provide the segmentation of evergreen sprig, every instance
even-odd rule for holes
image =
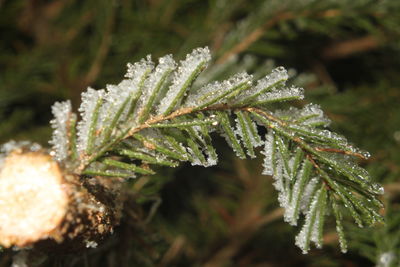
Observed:
[[[193,165],[211,166],[217,164],[217,154],[212,143],[212,132],[223,136],[239,158],[256,157],[256,147],[264,146],[264,174],[273,176],[275,188],[279,191],[279,204],[285,208],[285,221],[296,226],[302,213],[305,218],[300,231],[296,238],[296,243],[306,254],[312,241],[318,247],[322,247],[322,236],[325,216],[331,213],[335,216],[342,252],[347,250],[342,224],[343,212],[348,211],[359,226],[371,225],[383,220],[377,210],[383,207],[378,197],[384,189],[372,181],[367,171],[357,165],[357,158],[365,159],[370,155],[354,147],[343,137],[327,129],[329,122],[318,105],[307,105],[301,109],[292,107],[287,110],[272,110],[270,104],[303,98],[303,88],[287,87],[288,73],[283,67],[276,68],[268,75],[254,83],[252,75],[242,72],[224,81],[216,81],[197,88],[191,85],[207,66],[211,58],[208,48],[197,48],[177,65],[170,55],[160,58],[157,67],[149,57],[133,64],[128,64],[127,78],[117,85],[108,85],[106,90],[96,90],[89,88],[83,95],[80,110],[82,119],[76,124],[76,116],[71,110],[70,101],[57,103],[52,107],[55,118],[51,123],[55,128],[52,141],[54,157],[76,174],[90,176],[133,177],[137,174],[147,175],[154,174],[149,165],[177,166],[179,162],[188,161]],[[265,137],[260,135],[260,127],[264,127],[267,133]]]

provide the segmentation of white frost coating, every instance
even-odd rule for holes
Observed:
[[[147,73],[150,73],[154,67],[154,63],[151,61],[151,57],[149,54],[145,59],[141,59],[140,61],[133,64],[129,63],[127,65],[127,72],[125,75],[125,77],[129,78],[124,80],[118,85],[122,91],[129,91],[129,93],[131,100],[139,96],[141,92],[140,85]],[[125,120],[129,116],[128,112],[130,108],[129,103],[121,115],[121,121]]]
[[[218,161],[218,157],[215,151],[210,151],[208,150],[206,141],[205,141],[203,136],[201,133],[201,127],[199,126],[193,126],[192,128],[197,138],[202,141],[203,146],[202,150],[204,154],[205,152],[206,158],[206,162],[202,164],[202,166],[207,167],[214,166],[216,165]],[[205,120],[211,120],[215,119],[215,115],[211,115],[210,118]]]
[[[146,59],[142,59],[138,62],[134,63],[135,64],[129,63],[127,65],[127,72],[125,75],[125,77],[136,81],[137,83],[140,82],[142,76],[148,71],[153,69],[154,65],[154,64],[151,60],[151,55],[147,55]]]
[[[155,144],[159,144],[169,149],[170,150],[180,154],[180,156],[186,160],[187,160],[187,151],[185,147],[180,143],[172,144],[169,140],[165,138],[165,136],[161,134],[158,130],[154,129],[147,129],[142,132],[145,137],[151,142]]]
[[[284,220],[294,227],[295,225],[296,227],[299,216],[299,212],[297,210],[297,215],[295,210],[301,208],[297,205],[299,205],[298,201],[302,198],[301,193],[301,189],[303,181],[302,176],[303,178],[305,164],[303,163],[302,167],[298,173],[296,179],[296,181],[293,187],[291,200],[288,206],[285,210],[284,216]]]
[[[118,85],[107,85],[105,94],[104,92],[103,102],[99,111],[98,123],[96,129],[104,129],[109,126],[110,126],[115,116],[118,112],[131,93],[130,90],[126,90]],[[103,140],[102,136],[95,139],[95,144],[100,144]],[[121,116],[118,120],[119,121],[121,120]]]
[[[393,266],[393,264],[398,257],[396,256],[395,252],[391,251],[387,251],[389,252],[385,252],[378,255],[377,264],[376,266],[379,267],[389,267]]]
[[[228,144],[232,149],[235,153],[235,155],[242,159],[246,158],[242,155],[241,151],[237,149],[237,147],[232,144],[231,140],[228,135],[224,132],[221,132],[220,135],[225,138],[225,139]],[[237,141],[237,137],[235,132],[233,132],[234,136],[236,137],[234,137]],[[239,145],[240,147],[240,144]]]
[[[250,122],[246,120],[245,121],[246,126],[247,124],[247,129],[255,129],[257,136],[254,136],[254,135],[250,130],[248,131],[249,133],[250,140],[254,147],[258,147],[263,145],[264,143],[261,139],[259,135],[257,133],[257,126],[255,122],[251,120]]]
[[[307,240],[307,239],[309,235],[311,239],[313,234],[309,232],[312,231],[311,226],[310,228],[312,221],[311,223],[313,213],[315,210],[317,206],[319,194],[320,194],[322,189],[321,189],[317,192],[316,192],[312,200],[312,202],[310,206],[309,211],[306,215],[305,221],[303,226],[300,232],[296,237],[295,240],[295,244],[301,249],[303,254],[307,254],[308,252],[309,240]],[[313,224],[312,229],[317,228]],[[316,217],[315,220],[319,220]]]
[[[319,208],[316,212],[316,215],[314,225],[311,231],[311,235],[310,240],[315,243],[316,247],[318,248],[322,248],[322,240],[320,240],[319,235],[319,231],[320,227],[322,227],[320,219],[321,211]]]
[[[77,126],[77,136],[78,134],[77,143],[77,148],[80,153],[84,153],[87,148],[88,144],[88,139],[90,130],[91,122],[92,124],[94,110],[99,100],[99,99],[103,98],[105,93],[104,90],[96,90],[89,87],[86,92],[82,93],[82,103],[78,110],[81,114],[82,119],[79,122]]]
[[[186,56],[186,59],[180,62],[180,66],[178,68],[174,73],[171,86],[170,86],[166,95],[162,100],[158,108],[158,114],[164,113],[171,108],[175,108],[175,105],[180,103],[174,103],[179,95],[183,94],[183,90],[186,90],[190,88],[185,88],[187,82],[198,67],[204,64],[204,68],[206,67],[208,62],[212,59],[208,47],[204,48],[200,48],[194,49],[191,53]]]
[[[307,184],[304,190],[300,205],[300,210],[305,214],[307,214],[308,210],[309,203],[311,199],[311,197],[318,182],[318,178],[317,177],[313,177]]]
[[[250,75],[245,72],[240,73],[236,74],[228,79],[221,82],[218,81],[210,83],[204,86],[198,90],[194,93],[189,95],[184,105],[186,107],[197,107],[207,103],[224,95],[231,91],[237,87],[243,84],[248,84],[250,88],[252,81],[252,75]],[[215,103],[225,103],[224,98],[222,98]]]
[[[303,99],[304,97],[304,90],[305,89],[293,86],[289,88],[275,88],[275,87],[271,90],[256,97],[255,102],[260,104],[263,103],[274,102],[290,100],[297,99]]]
[[[207,83],[208,83],[216,78],[214,77],[220,77],[225,73],[229,71],[233,73],[233,71],[231,71],[230,67],[239,65],[238,64],[237,65],[239,56],[235,54],[224,62],[225,63],[219,64],[214,64],[209,67],[206,71],[194,81],[193,86],[194,88],[198,88]],[[246,69],[248,68],[244,68],[242,69]]]
[[[324,115],[324,114],[320,106],[315,104],[308,104],[301,109],[300,112],[301,113],[296,116],[302,121],[303,124],[311,126],[316,125],[330,126],[329,125],[331,121]]]
[[[210,153],[207,151],[206,150],[207,158],[207,163],[203,166],[208,167],[217,165],[218,161],[217,155],[214,153]]]
[[[266,136],[266,137],[264,149],[261,153],[265,156],[264,159],[263,166],[264,168],[262,174],[265,175],[273,175],[273,165],[274,163],[272,161],[273,149],[273,145],[274,139],[272,130],[271,132],[270,130]]]
[[[235,102],[239,102],[243,101],[252,96],[256,94],[258,94],[264,91],[268,91],[272,90],[275,86],[282,82],[285,82],[289,77],[287,71],[284,67],[277,67],[268,75],[261,79],[257,81],[257,85],[254,87],[241,93],[235,100]]]
[[[166,55],[166,56],[159,58],[159,63],[155,69],[148,77],[145,81],[143,91],[138,103],[135,113],[136,114],[142,110],[144,106],[146,106],[151,97],[156,93],[157,86],[164,75],[176,68],[176,64],[171,55]]]
[[[193,151],[190,147],[186,148],[190,156],[189,159],[192,166],[204,166],[204,164],[202,162]]]
[[[72,112],[71,102],[69,100],[64,102],[57,102],[53,104],[52,108],[52,112],[54,116],[54,119],[50,121],[50,123],[53,129],[52,139],[48,142],[52,145],[54,152],[54,157],[57,161],[61,161],[68,157],[68,153],[69,141],[68,132],[68,128],[69,128],[68,124],[71,120]]]
[[[277,160],[275,172],[273,176],[274,181],[273,185],[278,192],[278,201],[281,207],[285,208],[285,210],[288,206],[289,201],[287,192],[286,192],[284,180],[285,178],[283,172],[283,165],[282,160],[278,159]]]
[[[251,146],[256,147],[260,146],[262,143],[254,137],[249,127],[250,127],[245,119],[244,118],[244,122],[245,128],[243,129],[242,125],[239,120],[239,118],[236,118],[235,120],[237,128],[236,127],[235,134],[236,134],[240,136],[243,144],[246,144],[246,143],[245,140],[246,140],[245,136],[247,135],[251,144]],[[247,154],[252,158],[256,158],[255,154],[250,152],[249,148],[246,146]]]

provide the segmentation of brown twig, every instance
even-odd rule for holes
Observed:
[[[112,38],[112,30],[114,25],[115,17],[115,7],[111,12],[106,23],[105,29],[103,34],[103,38],[99,47],[97,51],[97,53],[93,61],[91,66],[88,71],[83,80],[83,84],[86,86],[93,83],[97,78],[101,70],[104,61],[109,51]]]
[[[241,52],[248,48],[252,44],[261,38],[265,32],[276,25],[280,22],[297,18],[303,16],[309,16],[313,14],[309,11],[305,11],[295,14],[291,12],[284,12],[280,13],[273,17],[269,20],[263,25],[257,28],[244,38],[243,37],[242,41],[226,52],[215,62],[221,64],[223,63],[232,56]],[[339,16],[341,15],[341,11],[337,9],[331,9],[321,12],[315,14],[315,17],[322,18],[329,18]]]
[[[268,21],[262,26],[257,28],[248,35],[242,41],[226,52],[216,61],[217,64],[221,64],[223,63],[232,56],[241,52],[249,47],[249,46],[260,38],[261,38],[265,31],[271,28],[277,24],[279,22],[290,19],[294,18],[293,14],[288,12],[284,12],[284,13],[279,14]]]
[[[368,51],[376,49],[383,44],[382,40],[379,40],[374,36],[369,35],[364,37],[348,40],[332,44],[322,50],[321,55],[326,60],[331,60],[343,58],[350,56],[354,54]]]
[[[334,148],[316,147],[315,148],[316,151],[330,152],[342,154],[354,156],[364,160],[368,160],[366,159],[368,158],[360,153],[355,152],[351,151],[343,150]]]

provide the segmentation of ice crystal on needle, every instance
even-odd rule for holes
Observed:
[[[252,75],[243,72],[237,74],[226,80],[222,82],[213,82],[204,86],[195,93],[189,95],[184,105],[188,107],[201,107],[206,106],[212,104],[220,104],[229,102],[230,99],[238,93],[247,89],[251,87],[252,81]]]
[[[149,76],[144,83],[143,92],[140,98],[135,112],[135,116],[138,120],[142,120],[146,119],[148,114],[153,106],[157,96],[167,80],[169,74],[176,68],[176,64],[171,55],[167,55],[159,59],[159,63],[153,72]]]
[[[273,166],[275,163],[273,160],[273,156],[274,150],[273,152],[274,146],[274,139],[272,131],[271,131],[266,135],[265,146],[264,144],[264,149],[261,153],[266,157],[264,157],[263,170],[263,174],[266,175],[273,175]]]
[[[104,90],[96,90],[89,87],[86,92],[82,93],[82,104],[78,110],[81,112],[82,118],[79,122],[77,126],[78,134],[78,141],[77,148],[80,153],[84,153],[88,148],[91,134],[92,136],[96,130],[96,126],[98,119],[98,114],[96,111],[101,104],[105,93]]]
[[[190,87],[192,82],[197,76],[207,65],[211,58],[210,52],[207,46],[206,48],[198,48],[194,50],[191,54],[188,54],[185,60],[181,61],[177,71],[175,71],[173,78],[172,83],[166,95],[162,100],[158,108],[158,114],[164,114],[169,112],[173,110],[180,101],[186,92]]]
[[[256,97],[252,105],[260,105],[268,103],[277,102],[287,101],[292,100],[300,100],[304,98],[304,89],[292,86],[293,87],[287,88],[273,88],[271,91],[263,93]]]
[[[134,63],[135,64],[129,63],[127,65],[127,72],[125,75],[125,77],[133,80],[136,84],[140,83],[140,82],[142,78],[145,73],[152,70],[154,66],[154,64],[151,60],[151,56],[149,55],[145,58],[147,59],[142,59],[138,62]]]
[[[54,119],[50,121],[50,123],[53,129],[53,133],[52,138],[49,142],[53,147],[55,154],[55,160],[61,161],[68,157],[69,149],[69,135],[68,131],[71,126],[70,123],[72,119],[76,119],[74,114],[72,112],[71,102],[69,100],[64,102],[56,102],[52,107],[52,112],[54,116]]]
[[[285,68],[281,67],[278,67],[273,70],[270,74],[259,80],[257,82],[256,86],[255,86],[244,92],[236,97],[234,101],[240,103],[247,103],[263,93],[273,90],[281,84],[284,84],[287,79],[289,78],[288,74]]]

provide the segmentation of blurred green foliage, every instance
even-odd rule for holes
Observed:
[[[314,250],[308,255],[302,255],[293,242],[296,230],[283,223],[270,178],[261,175],[260,161],[235,161],[222,142],[218,142],[222,157],[219,165],[211,170],[182,166],[175,170],[163,169],[153,178],[144,177],[130,185],[134,200],[127,203],[123,222],[116,232],[103,246],[80,255],[48,258],[44,265],[87,266],[368,266],[381,263],[378,257],[389,250],[397,258],[386,266],[399,262],[399,232],[396,213],[400,197],[400,1],[396,0],[256,0],[252,1],[236,0],[69,0],[1,0],[0,5],[0,142],[5,142],[10,139],[28,139],[46,145],[51,133],[48,122],[51,118],[50,107],[55,100],[71,99],[75,108],[79,105],[81,92],[88,86],[101,89],[107,83],[117,83],[125,71],[125,64],[139,59],[151,53],[154,58],[171,53],[181,57],[195,47],[208,45],[213,52],[217,66],[227,66],[224,73],[212,74],[217,78],[242,70],[264,73],[272,64],[286,66],[301,74],[294,82],[302,84],[306,90],[306,101],[320,104],[334,122],[332,127],[360,147],[370,151],[372,155],[371,159],[363,163],[375,178],[384,184],[387,192],[384,199],[390,212],[387,217],[387,227],[379,226],[377,231],[347,227],[350,239],[354,241],[349,253],[344,255],[339,252],[335,235],[325,235],[327,245],[321,250]],[[12,251],[2,253],[0,265],[9,267]]]

